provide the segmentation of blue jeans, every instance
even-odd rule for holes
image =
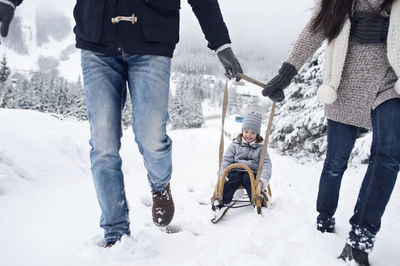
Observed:
[[[359,193],[353,216],[351,217],[350,222],[352,229],[349,234],[348,242],[354,247],[367,252],[372,251],[376,233],[379,231],[382,217],[396,182],[400,164],[400,99],[391,99],[378,106],[371,114],[373,133],[369,162],[367,171],[364,177]]]
[[[359,128],[357,127],[337,122],[328,119],[327,128],[327,134],[328,142],[326,157],[320,179],[317,201],[317,210],[319,214],[317,218],[317,223],[329,225],[328,223],[333,216],[337,208],[340,188],[343,175],[347,167],[348,161],[356,139]]]
[[[368,168],[363,180],[353,215],[350,220],[352,227],[348,239],[348,243],[354,247],[363,251],[368,252],[372,251],[376,233],[380,230],[381,221],[385,208],[389,200],[395,184],[399,170],[400,160],[400,99],[392,99],[383,103],[371,112],[372,125],[373,129],[373,138],[371,146],[371,153],[369,161]],[[321,176],[320,185],[317,202],[318,219],[330,218],[336,211],[338,196],[343,173],[347,166],[347,162],[357,134],[357,128],[340,123],[328,120],[328,149],[323,171]]]
[[[90,157],[91,161],[91,168],[98,200],[102,211],[100,225],[105,231],[105,241],[115,241],[125,234],[130,235],[128,209],[126,200],[123,174],[121,170],[122,161],[119,152],[121,145],[122,130],[121,125],[121,112],[125,103],[128,86],[133,106],[133,131],[135,135],[135,140],[144,159],[144,164],[147,170],[147,176],[152,190],[157,191],[163,190],[170,181],[172,170],[171,154],[172,142],[166,133],[166,124],[168,120],[168,104],[170,69],[171,59],[167,57],[150,55],[130,55],[114,56],[82,50],[81,60],[88,118],[90,123],[91,145]]]

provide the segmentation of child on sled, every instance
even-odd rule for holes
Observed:
[[[244,116],[242,124],[242,132],[233,141],[225,152],[219,174],[220,176],[228,166],[234,163],[240,163],[244,164],[250,168],[256,177],[256,175],[263,147],[262,143],[263,139],[260,135],[261,122],[262,118],[260,113],[256,112],[250,112]],[[251,186],[249,173],[245,170],[241,168],[234,168],[227,174],[227,181],[224,186],[222,202],[216,206],[213,207],[217,213],[224,213],[227,208],[232,201],[233,196],[236,190],[241,186],[245,188],[250,201],[252,200]],[[269,155],[266,153],[260,178],[262,185],[262,191],[268,186],[271,175],[271,169],[272,167]]]

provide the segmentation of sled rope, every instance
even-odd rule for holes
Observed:
[[[223,158],[224,148],[224,126],[227,108],[228,94],[228,81],[226,81],[226,85],[224,91],[223,103],[222,116],[222,122],[220,139],[219,154],[219,168],[221,167]]]
[[[224,91],[223,101],[222,116],[222,122],[220,139],[219,152],[219,165],[218,169],[220,169],[222,164],[224,149],[224,126],[226,113],[227,109],[228,93],[228,81],[227,79]],[[218,201],[222,201],[222,195],[219,194],[219,182],[219,174],[218,176],[218,180],[216,188],[216,190],[211,200],[213,203],[216,199]]]

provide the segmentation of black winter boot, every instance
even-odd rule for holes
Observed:
[[[370,266],[368,257],[368,253],[362,251],[355,248],[354,248],[348,244],[346,244],[341,254],[338,258],[343,260],[347,262],[348,261],[354,261],[356,262],[358,266]]]
[[[117,241],[110,241],[106,243],[104,247],[105,248],[109,248],[115,245]]]
[[[317,218],[317,230],[323,233],[327,232],[328,233],[334,233],[335,231],[335,219],[336,218],[332,217],[325,220],[318,220]]]
[[[168,225],[172,220],[174,215],[174,209],[175,211],[172,195],[170,191],[170,184],[168,184],[164,190],[158,192],[156,191],[152,191],[152,200],[153,198],[152,212],[153,222],[158,226],[164,227]]]

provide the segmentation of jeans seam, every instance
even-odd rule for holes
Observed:
[[[377,143],[375,149],[375,157],[372,168],[371,172],[371,176],[367,186],[366,191],[364,197],[364,201],[361,206],[360,211],[360,217],[359,224],[361,225],[364,219],[365,207],[365,206],[368,202],[368,198],[367,196],[371,191],[373,188],[372,183],[373,185],[376,175],[375,177],[376,165],[376,158],[377,148],[379,145],[381,140],[380,139],[381,134],[380,129],[379,117],[380,117],[378,108],[377,110],[376,108],[376,119],[377,127],[376,125],[377,131]]]

